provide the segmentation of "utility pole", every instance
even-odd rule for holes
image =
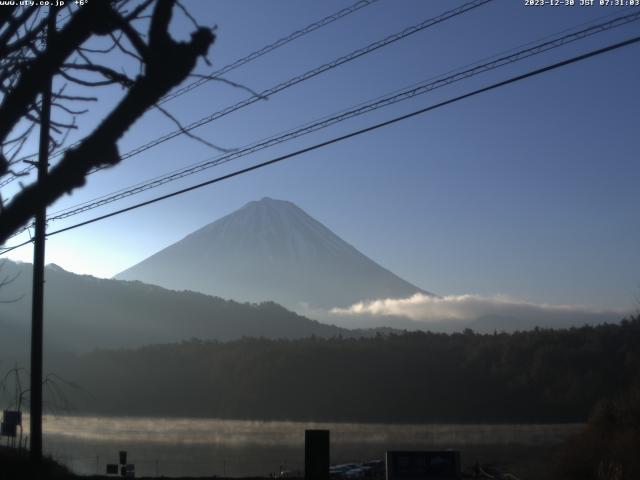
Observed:
[[[31,357],[30,370],[30,450],[31,459],[35,462],[40,462],[42,458],[42,411],[43,397],[42,393],[43,365],[43,307],[44,285],[45,239],[46,219],[46,206],[45,203],[36,213],[35,218],[34,253],[33,274],[32,307]],[[47,175],[48,167],[49,137],[51,106],[52,77],[48,77],[41,96],[42,100],[40,124],[39,151],[37,170],[37,181],[41,185]],[[46,47],[51,50],[56,22],[56,13],[54,7],[49,6]]]

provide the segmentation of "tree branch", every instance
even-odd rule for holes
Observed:
[[[121,160],[116,143],[136,121],[163,96],[183,81],[195,67],[199,57],[206,55],[216,36],[208,29],[201,28],[193,32],[189,42],[176,42],[169,36],[168,29],[174,1],[162,0],[156,4],[150,28],[150,52],[145,61],[144,73],[137,78],[125,96],[115,108],[90,135],[83,139],[77,147],[66,151],[62,158],[51,170],[42,182],[27,187],[13,197],[0,216],[0,244],[4,243],[11,234],[27,223],[33,214],[34,206],[49,205],[65,194],[85,184],[87,174],[93,169],[117,164]],[[68,38],[67,45],[74,43]],[[62,65],[62,59],[57,65]],[[76,16],[70,23],[75,22]]]
[[[55,46],[49,46],[45,52],[37,56],[29,68],[23,72],[15,86],[5,98],[0,106],[0,142],[4,140],[14,126],[29,111],[29,107],[42,89],[45,82],[57,72],[66,58],[81,45],[94,33],[103,31],[106,25],[111,23],[109,19],[114,14],[109,2],[90,2],[76,13],[62,30],[56,34]],[[0,164],[0,176],[4,173],[7,166]]]

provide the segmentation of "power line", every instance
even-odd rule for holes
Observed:
[[[236,111],[314,77],[402,39],[490,2],[494,0],[474,0],[458,7],[426,20],[354,51],[290,79],[260,92],[246,99],[200,119],[186,126],[159,137],[121,155],[121,161],[129,158],[185,133],[205,125]],[[100,167],[89,173],[94,173],[107,167]]]
[[[208,78],[201,78],[179,89],[164,96],[158,103],[164,103],[182,95],[204,84],[264,55],[294,40],[314,31],[339,19],[374,3],[379,0],[360,0],[352,5],[322,19],[292,33],[291,34],[276,41],[211,73]]]
[[[540,68],[525,73],[455,97],[412,112],[349,133],[275,158],[195,185],[185,188],[91,219],[48,233],[47,236],[51,236],[68,231],[167,199],[253,171],[345,140],[354,137],[376,130],[454,103],[493,90],[572,64],[618,49],[640,42],[640,35],[626,40],[594,50],[581,55]],[[31,242],[27,241],[20,245],[9,248],[0,254],[0,255]]]
[[[158,104],[162,104],[180,96],[202,85],[285,45],[312,32],[332,23],[370,5],[380,0],[358,0],[353,4],[291,33],[284,37],[226,65],[208,75],[206,78],[199,79],[175,91],[168,94],[161,98]],[[10,183],[18,177],[28,173],[36,167],[30,166],[22,170],[15,176],[0,182],[0,188]],[[54,158],[59,156],[80,143],[80,140],[71,145],[52,153],[49,157]],[[22,160],[36,156],[38,154],[33,154],[22,157]],[[69,13],[67,16],[60,19],[60,21],[72,16]]]
[[[334,115],[324,118],[287,132],[256,142],[229,154],[222,155],[150,180],[59,211],[50,216],[49,221],[59,220],[85,212],[185,177],[264,149],[322,129],[332,125],[398,102],[423,94],[450,84],[530,57],[587,37],[640,19],[640,12],[631,14],[538,44],[510,55],[496,58],[486,63],[474,66],[431,82],[426,81],[394,94],[380,98]]]
[[[266,141],[275,139],[281,136],[308,126],[315,122],[327,120],[335,116],[344,114],[352,110],[407,91],[422,86],[427,82],[437,79],[441,80],[446,76],[468,70],[472,67],[479,68],[487,62],[503,59],[509,54],[516,52],[513,56],[524,53],[517,50],[534,45],[533,49],[541,47],[537,42],[542,42],[562,34],[587,25],[592,26],[554,40],[554,47],[566,44],[573,40],[565,38],[575,35],[580,37],[575,39],[576,41],[592,34],[599,33],[639,19],[640,13],[619,17],[609,22],[593,25],[595,22],[618,15],[619,12],[604,15],[588,21],[512,48],[463,66],[406,87],[394,91],[333,114],[325,116],[312,122],[308,122],[292,129],[279,133],[244,146],[240,150],[253,146]],[[118,195],[148,184],[163,180],[201,166],[208,168],[216,165],[221,156],[209,158],[186,167],[180,168],[138,183],[53,212],[54,216],[60,213],[65,212]],[[622,12],[633,10],[633,6],[622,10]],[[532,53],[531,56],[543,51]]]
[[[446,11],[438,16],[430,18],[418,24],[405,29],[329,62],[267,89],[259,93],[191,123],[183,128],[175,130],[120,155],[121,160],[125,160],[183,134],[219,119],[231,113],[307,80],[358,58],[418,32],[490,2],[494,0],[474,0],[454,9]],[[15,176],[0,183],[0,188],[10,182]],[[93,169],[89,174],[102,170],[107,167]],[[29,167],[24,170],[29,171]]]
[[[0,256],[4,254],[17,249],[33,242],[33,239],[31,239],[10,247],[0,247]]]

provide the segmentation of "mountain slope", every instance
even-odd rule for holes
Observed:
[[[187,289],[243,301],[259,301],[272,300],[292,309],[345,307],[362,300],[393,297],[405,297],[422,290],[375,263],[292,203],[268,198],[251,202],[240,209],[197,231],[119,274],[115,278],[125,280],[138,280],[174,289]]]
[[[237,339],[246,336],[273,338],[300,338],[313,335],[327,337],[348,333],[344,329],[320,323],[295,314],[272,302],[260,304],[244,304],[187,291],[173,291],[139,282],[126,282],[70,273],[51,264],[45,271],[45,342],[50,349],[84,351],[96,348],[114,348],[138,346],[144,344],[181,341],[193,338],[223,340]],[[3,265],[2,274],[17,278],[0,290],[0,351],[28,351],[31,302],[31,264],[20,264],[7,261]],[[1,304],[2,300],[18,300],[12,302]]]

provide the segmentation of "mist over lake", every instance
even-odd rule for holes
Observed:
[[[129,462],[135,464],[137,475],[195,476],[214,475],[242,476],[265,475],[281,470],[302,470],[304,462],[304,430],[314,428],[331,430],[331,463],[339,463],[383,458],[385,450],[431,448],[435,449],[458,448],[462,450],[463,461],[473,462],[473,458],[464,458],[491,446],[500,450],[543,447],[558,444],[582,428],[581,424],[424,424],[403,425],[399,424],[252,421],[208,419],[79,416],[56,415],[44,417],[45,452],[67,465],[76,473],[87,474],[104,473],[106,463],[117,463],[118,450],[128,450]]]

